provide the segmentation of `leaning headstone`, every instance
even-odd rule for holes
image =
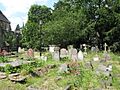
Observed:
[[[106,61],[111,60],[111,59],[110,55],[106,52],[104,52],[104,58],[102,58]]]
[[[94,70],[93,69],[94,67],[93,66],[91,60],[90,62],[86,62],[85,64],[85,68],[90,69]]]
[[[60,58],[63,58],[68,56],[68,51],[64,48],[63,47],[60,51]]]
[[[55,47],[54,49],[53,56],[53,60],[55,60],[59,61],[60,59],[60,55],[59,50],[60,48],[59,47]]]
[[[75,49],[72,49],[71,58],[73,61],[77,61],[78,59],[77,49],[73,48]]]
[[[84,56],[81,50],[78,52],[78,60],[83,60],[84,58]]]
[[[68,69],[67,64],[63,63],[65,64],[61,64],[59,68],[59,71],[57,72],[61,73],[68,72]]]
[[[32,48],[30,48],[29,50],[28,48],[27,55],[29,58],[34,58],[34,52]]]

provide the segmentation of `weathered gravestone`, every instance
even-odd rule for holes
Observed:
[[[21,47],[18,47],[18,53],[21,53],[22,51]]]
[[[77,61],[78,59],[77,49],[73,48],[75,49],[72,49],[71,58],[73,61]]]
[[[5,56],[9,54],[6,50],[2,50],[3,55]]]
[[[30,48],[29,50],[28,48],[27,54],[28,58],[34,58],[34,52],[32,48]]]
[[[93,61],[99,61],[100,60],[98,55],[97,54],[94,58],[93,56]]]
[[[49,52],[53,53],[54,51],[55,45],[49,45]]]
[[[46,56],[42,54],[43,55],[39,58],[42,60],[46,62],[47,60],[47,56]]]
[[[60,55],[59,50],[60,48],[59,47],[55,47],[54,49],[53,56],[53,60],[55,60],[59,61],[60,59]]]
[[[68,48],[68,58],[71,59],[72,53],[73,45],[70,45],[66,48]]]
[[[68,67],[66,63],[60,65],[58,73],[63,73],[68,72]]]
[[[68,57],[68,51],[64,48],[63,47],[60,51],[60,58]]]
[[[96,48],[95,47],[91,47],[91,50],[92,52],[96,52]]]
[[[103,60],[104,60],[106,61],[111,60],[111,58],[109,54],[110,53],[104,52],[103,56]]]
[[[81,50],[78,52],[78,60],[83,60],[84,58],[84,56]]]

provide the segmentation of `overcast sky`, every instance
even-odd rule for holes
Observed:
[[[27,20],[27,14],[29,10],[30,6],[34,4],[45,5],[49,7],[53,8],[54,3],[58,1],[59,0],[0,0],[0,9],[3,13],[9,20],[11,23],[12,30],[14,31],[17,24],[21,24],[19,25],[22,26],[24,21],[24,24]]]

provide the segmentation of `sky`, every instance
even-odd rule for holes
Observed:
[[[55,3],[59,0],[0,0],[0,9],[3,13],[8,19],[11,23],[12,32],[13,31],[14,31],[16,27],[17,23],[18,24],[21,26],[24,24],[22,23],[26,23],[27,19],[27,15],[29,10],[31,6],[31,5],[36,4],[41,5],[45,5],[49,7],[53,8],[54,3]]]

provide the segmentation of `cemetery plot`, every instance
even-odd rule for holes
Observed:
[[[18,82],[22,82],[24,84],[20,84],[22,89],[19,90],[29,90],[33,89],[40,90],[38,89],[44,90],[46,87],[46,90],[55,90],[56,88],[59,90],[69,89],[74,90],[74,89],[83,90],[87,89],[94,90],[98,89],[102,90],[103,89],[116,90],[116,88],[119,88],[119,83],[120,81],[119,76],[120,78],[119,71],[120,71],[119,66],[120,68],[118,61],[115,59],[119,59],[120,58],[115,58],[113,59],[118,63],[114,63],[112,60],[113,58],[111,57],[115,57],[114,54],[106,53],[97,53],[93,51],[92,53],[87,52],[87,56],[86,54],[85,57],[82,51],[77,52],[77,50],[73,48],[71,53],[71,57],[70,61],[68,57],[64,62],[60,57],[60,48],[56,47],[54,48],[54,52],[49,54],[44,54],[47,58],[47,60],[45,61],[41,59],[30,59],[30,61],[23,59],[19,60],[16,58],[18,60],[5,62],[0,63],[1,69],[0,67],[1,72],[0,73],[0,79],[3,81],[0,81],[0,88],[2,82],[6,83],[6,87],[7,89],[9,85],[7,85],[7,83],[11,84],[11,82],[9,81],[20,83]],[[18,87],[13,83],[12,83],[13,87]],[[40,55],[38,54],[34,54],[34,57],[38,57],[35,55]],[[28,58],[29,58],[25,53],[24,55]],[[111,79],[118,80],[114,82],[113,81],[113,80]],[[67,54],[69,58],[69,56],[69,51]],[[9,64],[11,66],[6,66]],[[4,68],[3,70],[2,68],[3,66]],[[6,80],[7,78],[7,82]]]

